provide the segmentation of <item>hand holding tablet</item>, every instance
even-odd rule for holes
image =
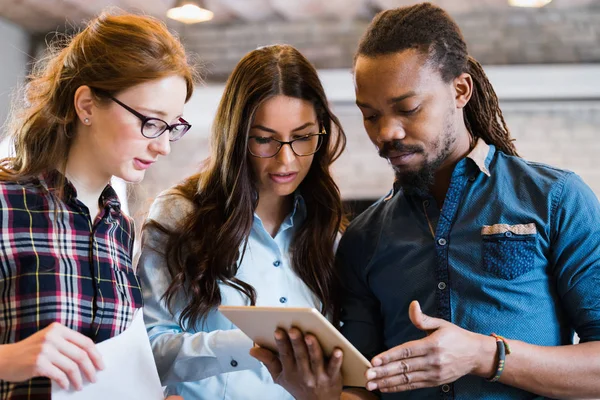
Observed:
[[[365,377],[366,370],[371,367],[371,363],[320,313],[315,308],[291,308],[269,307],[239,306],[220,306],[219,311],[229,319],[258,345],[277,353],[277,348],[274,336],[275,331],[280,328],[286,331],[293,327],[297,328],[304,334],[312,334],[317,338],[326,357],[330,357],[336,347],[343,351],[342,375],[344,386],[352,386],[365,387],[367,381]]]

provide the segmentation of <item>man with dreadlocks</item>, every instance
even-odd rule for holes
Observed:
[[[470,56],[458,26],[442,9],[427,3],[385,11],[376,16],[360,43],[353,65],[357,104],[363,114],[366,131],[382,157],[389,160],[397,177],[392,192],[353,221],[340,242],[337,255],[342,287],[341,312],[342,332],[374,365],[367,373],[367,387],[385,399],[493,399],[600,398],[600,207],[596,197],[576,174],[519,159],[500,109],[497,98],[480,64]],[[296,354],[297,363],[267,365],[270,369],[286,376],[288,386],[307,381],[300,370],[309,355],[313,365],[321,365],[319,349],[304,348],[296,337],[279,352]],[[573,345],[573,331],[578,333],[582,344]]]
[[[372,362],[367,389],[381,391],[385,399],[483,399],[600,398],[600,208],[597,198],[576,174],[519,159],[498,104],[498,100],[480,64],[470,56],[458,26],[442,9],[427,3],[380,12],[360,42],[354,65],[357,104],[363,114],[366,131],[382,157],[389,160],[397,177],[392,193],[356,219],[342,239],[338,254],[344,290],[341,319],[343,332]],[[582,343],[573,346],[573,331],[578,333]]]

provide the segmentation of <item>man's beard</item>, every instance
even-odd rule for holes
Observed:
[[[395,140],[385,143],[383,147],[379,152],[381,157],[388,158],[389,152],[402,152],[423,154],[425,159],[422,164],[418,169],[409,169],[393,166],[395,172],[396,184],[400,186],[405,194],[423,197],[429,194],[431,188],[435,182],[435,175],[443,163],[448,157],[451,151],[452,146],[456,140],[452,127],[447,125],[443,137],[433,147],[432,151],[437,153],[433,160],[428,160],[427,154],[422,146],[404,144],[401,140]]]

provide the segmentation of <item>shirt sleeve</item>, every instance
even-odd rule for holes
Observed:
[[[355,233],[362,228],[354,226],[350,228],[341,239],[336,255],[336,265],[340,277],[341,297],[340,302],[341,308],[340,313],[341,333],[369,360],[376,355],[385,350],[383,340],[383,319],[381,314],[379,301],[369,287],[366,278],[368,262],[370,257],[364,252],[368,251],[367,237],[362,234]]]
[[[557,284],[558,293],[563,302],[563,306],[570,318],[575,330],[583,342],[600,340],[600,205],[596,196],[580,177],[574,174],[570,174],[565,178],[565,182],[562,188],[556,195],[556,199],[553,203],[553,217],[551,223],[551,261]]]
[[[178,320],[180,312],[185,306],[183,295],[178,297],[172,314],[162,297],[171,282],[171,277],[167,267],[164,252],[167,236],[154,226],[145,226],[143,230],[141,252],[138,268],[138,272],[144,295],[144,317],[146,326],[160,378],[163,386],[179,382],[194,381],[224,373],[248,369],[260,369],[262,364],[248,354],[254,343],[239,329],[205,332],[188,332],[179,325]],[[192,203],[178,195],[162,195],[156,199],[150,211],[149,218],[157,222],[168,229],[174,229],[184,216],[191,211]]]

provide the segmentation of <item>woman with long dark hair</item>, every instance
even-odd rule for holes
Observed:
[[[219,305],[248,305],[319,308],[325,315],[333,315],[334,267],[334,245],[345,220],[339,191],[330,174],[330,167],[345,147],[345,136],[338,120],[331,111],[314,67],[292,46],[276,45],[255,49],[242,59],[231,74],[217,112],[212,131],[212,155],[202,171],[162,194],[154,202],[144,231],[139,268],[144,293],[146,322],[161,379],[169,394],[182,394],[186,400],[244,398],[279,399],[291,398],[290,394],[274,383],[266,368],[248,354],[253,342],[216,310]]]

